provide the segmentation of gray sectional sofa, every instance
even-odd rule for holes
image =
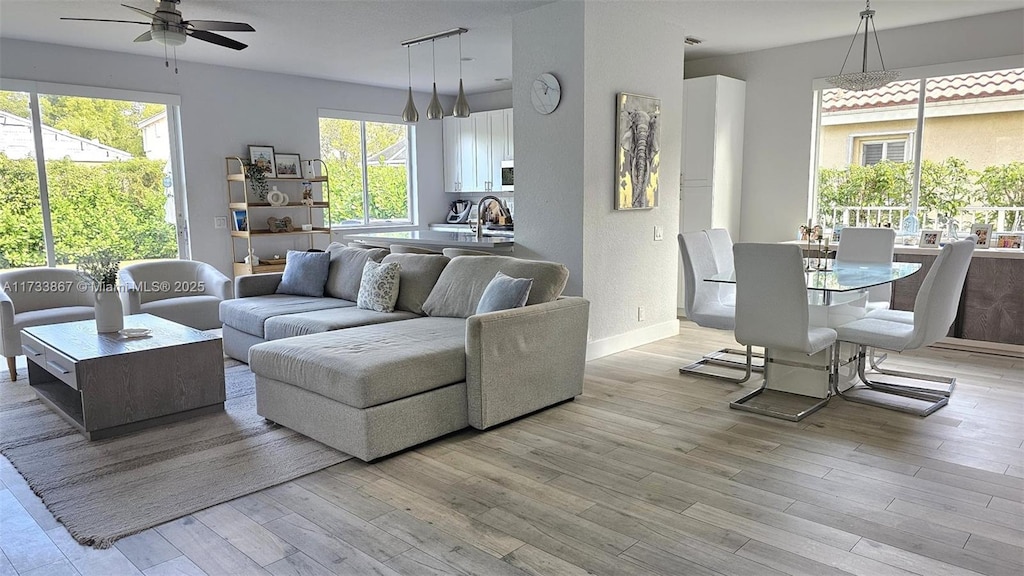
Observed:
[[[560,297],[569,272],[560,264],[498,256],[462,256],[450,259],[443,255],[397,254],[331,245],[331,269],[324,298],[274,294],[282,274],[243,276],[236,279],[236,298],[221,304],[225,351],[229,356],[248,363],[256,376],[257,412],[264,417],[368,462],[468,426],[485,429],[581,394],[586,350],[589,303],[580,297]],[[355,306],[363,265],[369,259],[400,262],[398,305],[392,313],[364,310]],[[474,312],[485,288],[498,271],[513,277],[534,279],[526,306],[478,315]]]

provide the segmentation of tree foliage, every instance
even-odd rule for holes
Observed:
[[[990,166],[979,172],[968,167],[967,161],[951,157],[941,161],[923,160],[919,200],[919,213],[965,221],[964,208],[981,204],[993,207],[1024,207],[1024,162]],[[853,165],[845,168],[819,170],[819,207],[828,214],[830,207],[905,207],[910,205],[912,197],[913,163],[884,161],[870,166]],[[978,213],[978,220],[994,221],[995,213]],[[1016,222],[1011,214],[1006,224],[1010,229]]]
[[[75,163],[68,159],[47,161],[48,191],[57,264],[70,264],[100,249],[110,249],[126,259],[173,258],[177,255],[176,228],[164,219],[165,194],[162,182],[164,162],[137,158],[131,160],[95,164]],[[0,237],[0,268],[46,265],[46,259],[36,166],[33,159],[12,160],[0,152],[0,227],[4,232]]]
[[[364,214],[362,156],[362,130],[360,121],[322,118],[320,122],[321,157],[327,165],[330,177],[330,198],[332,221],[336,224],[362,224]],[[365,122],[367,161],[367,187],[370,199],[369,216],[371,220],[406,219],[409,214],[408,183],[408,172],[405,165],[388,165],[382,153],[406,138],[407,129],[404,125],[372,122]]]

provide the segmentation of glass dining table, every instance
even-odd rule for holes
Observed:
[[[809,321],[812,326],[835,327],[862,317],[866,314],[867,288],[896,281],[912,275],[920,270],[922,264],[907,262],[872,263],[838,262],[831,261],[826,269],[809,268],[804,273],[808,293]],[[764,376],[766,388],[826,400],[830,394],[828,373],[831,367],[832,359],[826,350],[809,357],[801,353],[767,349]],[[856,376],[854,366],[849,361],[856,353],[855,345],[843,344],[840,351],[840,364],[837,385],[844,388],[852,384]],[[731,271],[707,277],[704,281],[736,284],[735,274]]]
[[[806,286],[809,292],[810,303],[815,304],[829,305],[833,302],[834,294],[841,293],[859,292],[871,287],[896,281],[916,273],[921,267],[920,263],[906,262],[876,263],[834,262],[825,269],[809,268],[804,273]],[[735,284],[735,272],[731,271],[707,277],[704,281]],[[817,259],[809,259],[812,263]]]

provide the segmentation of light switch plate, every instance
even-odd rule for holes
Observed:
[[[227,218],[223,216],[218,216],[220,217],[214,216],[214,229],[227,229]]]
[[[663,226],[655,225],[654,228],[654,241],[663,241]]]

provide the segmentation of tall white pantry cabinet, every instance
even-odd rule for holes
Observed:
[[[735,242],[739,239],[740,229],[745,101],[745,81],[724,76],[717,75],[684,80],[684,114],[680,210],[680,232],[689,232],[712,228],[726,228]],[[679,308],[684,309],[683,293],[682,266],[680,260]]]

